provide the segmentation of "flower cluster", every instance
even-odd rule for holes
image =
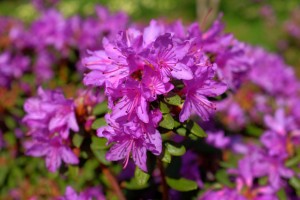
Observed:
[[[29,98],[24,105],[24,109],[27,114],[23,119],[23,121],[30,129],[28,133],[31,136],[32,140],[27,142],[25,145],[27,155],[38,157],[45,157],[47,169],[52,172],[56,171],[60,166],[62,161],[69,164],[77,164],[79,161],[77,157],[69,147],[69,137],[70,131],[78,131],[79,129],[76,119],[73,100],[66,99],[61,91],[57,90],[53,91],[45,91],[41,88],[39,88],[37,97]]]
[[[69,186],[66,188],[65,195],[56,199],[59,200],[87,200],[91,199],[100,200],[105,200],[105,198],[101,192],[101,188],[100,187],[96,187],[88,188],[78,194],[76,192],[71,186]]]
[[[257,135],[261,145],[257,145],[254,139],[248,140],[233,135],[231,131],[227,131],[227,136],[216,134],[210,134],[208,138],[207,142],[218,148],[226,149],[231,151],[232,156],[236,156],[243,155],[237,164],[237,168],[229,168],[227,171],[235,181],[235,188],[231,188],[227,186],[217,191],[209,190],[199,199],[206,199],[223,198],[228,199],[228,195],[235,199],[277,199],[277,194],[283,187],[287,197],[291,199],[297,198],[287,187],[287,180],[289,180],[289,184],[293,186],[292,182],[297,180],[299,176],[296,169],[299,164],[297,160],[298,155],[299,137],[299,131],[300,127],[299,118],[294,109],[299,107],[299,82],[295,76],[294,71],[282,61],[282,59],[277,55],[269,53],[260,48],[254,47],[249,47],[247,53],[252,59],[251,71],[247,76],[245,85],[253,84],[252,88],[242,89],[225,101],[220,103],[220,114],[226,114],[229,119],[223,122],[232,130],[240,130],[241,133],[246,132],[251,135]],[[247,130],[247,126],[253,124],[258,124],[259,128]],[[235,125],[229,125],[238,118],[243,118],[242,122]],[[251,103],[245,102],[247,95]],[[228,145],[220,146],[223,142]],[[276,72],[276,75],[269,75]]]
[[[76,63],[81,57],[86,55],[86,49],[97,49],[101,41],[104,36],[108,37],[112,34],[114,34],[126,27],[128,19],[127,15],[121,12],[112,14],[104,7],[96,6],[96,16],[87,18],[83,18],[78,16],[73,16],[67,19],[59,12],[52,8],[48,8],[40,9],[40,17],[31,23],[28,27],[22,22],[18,20],[0,16],[0,23],[1,28],[0,35],[0,86],[9,88],[14,80],[21,78],[26,73],[32,73],[36,75],[36,83],[39,84],[51,80],[55,74],[56,68],[65,68],[69,63],[72,64],[72,68],[76,67],[80,72],[82,69],[80,62]],[[46,6],[38,0],[34,2],[39,7]],[[56,1],[51,2],[56,4]]]
[[[90,51],[90,56],[84,59],[83,64],[91,71],[84,76],[84,85],[103,86],[108,97],[111,113],[106,115],[107,127],[98,129],[98,136],[107,138],[109,143],[114,143],[106,157],[109,160],[124,160],[125,167],[131,154],[136,165],[147,172],[146,161],[146,150],[150,151],[155,155],[160,155],[162,150],[162,143],[160,134],[157,128],[162,118],[162,114],[157,107],[164,97],[178,95],[183,101],[178,104],[179,113],[173,112],[173,116],[183,123],[194,113],[204,121],[208,120],[216,108],[216,104],[208,99],[219,96],[227,90],[227,84],[222,81],[224,76],[232,76],[238,71],[233,63],[238,61],[238,55],[242,53],[242,49],[238,47],[234,49],[229,46],[238,42],[229,35],[222,35],[219,30],[218,20],[212,29],[201,35],[199,28],[194,24],[184,30],[181,22],[169,26],[153,20],[150,25],[141,30],[131,28],[118,34],[113,39],[103,38],[103,50]],[[209,53],[217,57],[217,62],[209,58]],[[228,55],[215,54],[219,47],[221,52]],[[220,44],[220,39],[225,44]],[[217,77],[217,71],[221,73]]]

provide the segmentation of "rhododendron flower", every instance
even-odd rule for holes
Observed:
[[[199,67],[195,72],[195,78],[191,80],[185,80],[184,82],[185,86],[184,91],[186,98],[180,113],[180,121],[182,122],[188,119],[192,112],[196,112],[200,116],[202,120],[207,121],[211,113],[213,113],[216,109],[215,103],[209,101],[206,97],[215,97],[225,92],[227,88],[226,84],[213,80],[215,73],[214,67]]]
[[[124,167],[126,167],[131,154],[136,165],[143,170],[147,172],[147,164],[146,166],[147,158],[147,150],[151,151],[153,154],[158,155],[162,152],[162,142],[160,134],[156,129],[157,126],[162,117],[161,113],[158,111],[152,111],[150,114],[149,123],[145,123],[138,119],[137,115],[129,122],[124,122],[123,120],[127,121],[126,117],[120,118],[116,121],[115,121],[110,114],[105,115],[109,125],[105,127],[100,128],[97,132],[99,137],[104,137],[108,139],[108,143],[113,143],[113,145],[107,153],[106,158],[113,161],[122,160],[124,159]]]
[[[31,141],[26,142],[25,146],[27,155],[38,157],[45,157],[46,161],[46,165],[49,171],[54,172],[60,167],[62,160],[66,163],[73,164],[77,164],[79,161],[68,145],[70,143],[69,138],[70,130],[77,131],[79,130],[75,115],[73,100],[66,99],[61,91],[57,90],[53,91],[49,90],[44,91],[41,87],[38,90],[38,96],[30,98],[24,103],[24,109],[27,114],[23,119],[23,122],[29,127],[29,133],[32,138]]]
[[[38,157],[45,157],[46,165],[47,169],[51,172],[55,172],[60,166],[62,162],[63,161],[68,164],[77,164],[79,163],[79,159],[77,157],[67,145],[63,144],[63,140],[58,136],[57,136],[48,140],[43,138],[35,139],[25,144],[26,152],[26,154],[31,156]]]

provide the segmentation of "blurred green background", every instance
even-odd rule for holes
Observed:
[[[101,4],[107,6],[113,11],[122,10],[129,14],[132,20],[146,22],[153,18],[163,18],[168,20],[181,19],[186,23],[195,21],[199,19],[199,15],[203,13],[197,15],[197,7],[201,9],[206,2],[219,2],[217,3],[211,3],[213,12],[210,14],[212,18],[213,13],[224,12],[224,21],[226,24],[226,31],[234,33],[238,39],[254,44],[261,45],[273,51],[276,47],[275,41],[280,39],[280,27],[284,21],[288,19],[292,10],[300,5],[299,0],[215,0],[183,0],[96,0],[61,0],[57,7],[67,16],[79,13],[85,15],[94,14],[94,4]],[[13,16],[20,18],[26,21],[30,21],[35,18],[37,14],[30,1],[20,0],[0,0],[0,15]],[[263,17],[263,10],[269,5],[273,10],[274,19],[264,19],[268,17]],[[267,20],[274,20],[275,24],[268,24]]]
[[[298,75],[300,75],[300,60],[299,56],[300,52],[299,44],[295,46],[289,44],[289,47],[280,51],[279,44],[285,44],[288,37],[284,29],[284,25],[291,15],[297,8],[300,15],[300,0],[125,0],[61,0],[57,6],[59,10],[67,16],[70,16],[75,14],[88,15],[94,14],[94,8],[95,4],[100,4],[106,6],[112,11],[117,11],[121,10],[127,13],[133,21],[148,23],[151,18],[162,18],[168,21],[179,19],[186,23],[197,21],[203,26],[208,27],[212,20],[217,16],[219,12],[223,12],[223,20],[226,25],[226,32],[232,32],[239,40],[247,42],[254,45],[259,45],[269,50],[278,52],[284,56],[287,63],[295,67]],[[13,16],[29,22],[37,17],[38,13],[29,0],[0,0],[0,15]],[[203,20],[207,14],[209,20]]]

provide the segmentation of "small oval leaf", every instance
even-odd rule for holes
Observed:
[[[178,179],[174,179],[172,178],[166,177],[166,181],[167,183],[172,189],[183,192],[194,190],[196,190],[198,187],[197,183],[194,181],[183,178]]]
[[[162,158],[162,161],[167,163],[171,163],[172,157],[170,153],[168,153],[170,152],[166,150],[165,149],[164,154]]]
[[[170,95],[166,97],[165,96],[165,100],[168,104],[177,106],[180,105],[181,105],[181,97],[179,95],[175,94],[172,94]]]
[[[140,169],[137,167],[136,167],[135,171],[134,175],[135,174],[136,183],[141,186],[147,184],[148,181],[150,177],[150,175],[144,172]]]
[[[163,102],[160,102],[160,111],[164,114],[166,114],[170,112],[170,110],[168,106],[166,106],[168,105]]]
[[[104,118],[99,118],[95,120],[92,124],[92,129],[95,130],[96,130],[102,126],[105,126],[106,124],[106,122]]]
[[[163,118],[162,120],[159,124],[160,127],[165,128],[170,130],[174,128],[174,121],[173,117],[169,114],[165,114],[164,116],[163,114]]]
[[[188,129],[189,129],[191,133],[199,137],[206,137],[207,135],[201,127],[195,122],[191,120],[187,122],[184,126]]]
[[[95,116],[104,114],[108,111],[107,102],[108,101],[103,101],[105,102],[102,102],[96,105],[93,109],[93,115],[95,115]]]
[[[180,156],[184,155],[186,151],[185,146],[181,145],[174,145],[170,143],[166,143],[166,148],[169,153],[174,156]]]

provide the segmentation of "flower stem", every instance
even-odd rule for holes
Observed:
[[[162,194],[163,198],[161,199],[166,200],[170,199],[169,198],[168,186],[166,180],[165,172],[163,164],[161,160],[159,158],[158,160],[158,165],[160,172],[162,187]]]
[[[105,165],[101,164],[101,168],[103,173],[106,177],[111,185],[111,186],[115,193],[117,197],[117,199],[122,200],[126,200],[125,196],[124,196],[120,187],[115,177],[109,169]]]

